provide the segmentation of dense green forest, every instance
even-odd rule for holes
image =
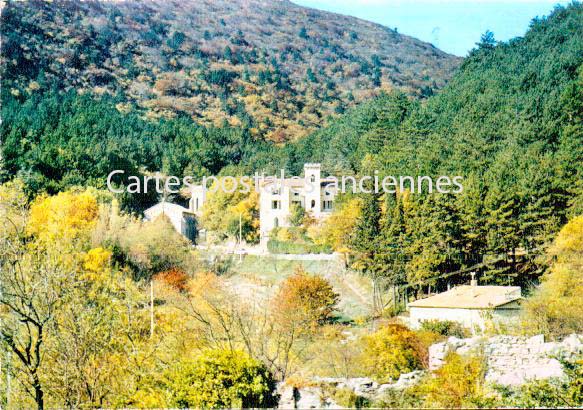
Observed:
[[[337,174],[354,173],[372,175],[373,170],[380,170],[382,175],[463,175],[465,191],[460,195],[413,195],[386,199],[387,211],[382,215],[377,198],[368,198],[364,206],[365,214],[356,230],[354,246],[365,262],[365,269],[389,278],[392,283],[423,283],[445,287],[448,281],[456,281],[456,275],[443,275],[470,266],[483,263],[478,270],[486,282],[527,284],[539,275],[541,267],[536,256],[568,218],[582,212],[583,140],[583,9],[579,3],[565,8],[558,8],[547,18],[535,19],[524,37],[497,44],[492,33],[486,33],[445,90],[423,103],[409,100],[401,95],[384,96],[359,107],[332,125],[317,132],[290,148],[296,172],[302,161],[322,161],[328,170]],[[446,276],[443,281],[431,279]]]
[[[2,87],[2,117],[3,181],[18,175],[26,182],[30,193],[55,192],[74,185],[104,186],[104,176],[113,169],[124,169],[132,173],[159,170],[172,175],[201,175],[209,173],[249,173],[263,169],[269,172],[282,168],[298,175],[304,162],[322,162],[326,171],[335,174],[365,174],[377,169],[384,175],[463,175],[465,192],[458,196],[418,195],[366,199],[371,218],[360,218],[356,236],[362,231],[376,233],[355,241],[354,251],[368,269],[396,284],[420,283],[443,287],[457,276],[436,280],[441,275],[480,263],[485,281],[527,284],[542,272],[536,256],[569,216],[582,211],[583,115],[583,7],[577,4],[557,8],[549,17],[533,20],[525,37],[498,44],[491,33],[486,33],[452,80],[440,93],[420,103],[398,92],[384,94],[357,107],[308,137],[282,147],[253,136],[246,126],[202,126],[186,115],[156,120],[143,119],[139,110],[119,110],[124,97],[60,91],[57,84],[37,75],[37,85],[24,92]],[[155,201],[156,197],[124,198],[124,207],[138,211]]]

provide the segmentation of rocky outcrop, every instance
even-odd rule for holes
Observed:
[[[562,361],[573,361],[583,353],[583,336],[574,334],[559,342],[545,342],[543,334],[531,338],[502,335],[489,338],[479,337],[460,339],[453,337],[444,342],[432,345],[429,349],[429,371],[437,370],[444,364],[447,354],[453,352],[463,355],[468,354],[483,355],[487,365],[486,380],[491,383],[510,386],[522,384],[530,380],[556,377],[561,378],[565,376]],[[280,396],[279,408],[292,409],[328,408],[333,409],[342,408],[341,403],[337,403],[329,392],[337,390],[349,390],[359,397],[373,401],[384,398],[390,390],[401,390],[418,383],[427,372],[419,370],[410,373],[402,374],[395,383],[380,384],[369,378],[327,378],[317,377],[311,380],[309,387],[293,387],[281,382],[277,389]]]
[[[453,337],[444,342],[432,345],[429,350],[429,370],[435,370],[442,366],[448,352],[455,352],[459,354],[483,354],[487,365],[486,381],[502,385],[518,385],[534,379],[544,379],[553,377],[564,378],[564,370],[561,361],[565,360],[569,361],[583,353],[583,336],[574,334],[559,342],[545,342],[542,334],[530,338],[504,335],[487,338],[476,337],[465,339],[460,339]]]
[[[356,396],[372,400],[382,398],[390,389],[404,389],[418,382],[425,372],[418,370],[410,373],[402,374],[395,383],[380,384],[369,378],[322,378],[318,377],[313,380],[310,387],[294,387],[281,383],[278,388],[278,392],[280,396],[279,408],[293,409],[294,408],[343,408],[327,393],[332,389],[342,389],[352,391]]]

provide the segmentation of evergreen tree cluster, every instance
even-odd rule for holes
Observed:
[[[294,145],[293,158],[324,163],[326,170],[334,174],[370,175],[378,169],[380,178],[386,175],[441,176],[463,176],[464,192],[457,195],[406,193],[385,198],[386,206],[381,218],[378,209],[383,199],[370,197],[366,200],[352,246],[362,270],[376,276],[382,274],[391,283],[432,285],[445,288],[448,283],[468,280],[470,267],[474,266],[483,282],[527,285],[542,272],[536,256],[569,218],[582,212],[583,148],[583,6],[575,3],[565,8],[558,6],[549,17],[533,20],[525,37],[497,44],[492,33],[485,34],[450,83],[441,92],[422,103],[410,100],[399,94],[384,95],[354,109],[338,120]]]

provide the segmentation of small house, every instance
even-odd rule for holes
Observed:
[[[197,226],[195,213],[188,209],[179,205],[163,201],[145,210],[144,212],[144,216],[146,220],[152,221],[161,215],[165,215],[169,219],[175,230],[194,243],[197,237]]]
[[[517,318],[520,312],[521,288],[516,286],[480,286],[473,280],[471,285],[461,285],[442,293],[412,302],[408,306],[410,314],[410,325],[414,328],[420,328],[423,321],[454,321],[470,329],[474,332],[484,330],[489,322],[496,323],[507,323]]]

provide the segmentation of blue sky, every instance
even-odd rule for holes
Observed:
[[[440,0],[292,0],[295,4],[353,16],[379,23],[392,28],[397,28],[400,33],[409,35],[430,43],[447,52],[464,57],[486,30],[492,30],[497,41],[505,41],[524,34],[532,18],[549,14],[556,4],[566,5],[571,1],[545,0],[452,0],[448,1]]]

